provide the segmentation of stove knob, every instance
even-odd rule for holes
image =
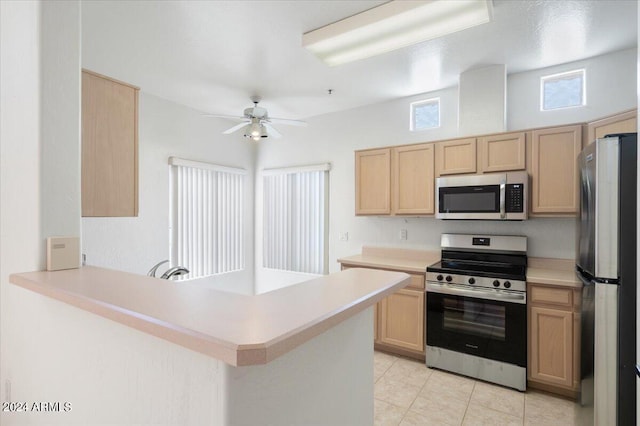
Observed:
[[[436,279],[439,281],[442,281],[443,280],[443,276],[441,275],[437,275]]]
[[[509,281],[505,281],[504,283],[504,287],[508,289],[509,288],[511,287],[511,283]]]
[[[452,278],[449,274],[447,277],[446,275],[446,280],[447,282],[451,282],[452,280]]]
[[[476,282],[474,278],[469,278],[468,281],[469,284],[475,284],[475,282]]]
[[[499,287],[500,286],[500,282],[498,280],[494,280],[493,282],[493,286],[495,287]]]

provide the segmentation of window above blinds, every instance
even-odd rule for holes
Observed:
[[[263,175],[263,267],[298,272],[318,274],[326,274],[328,270],[327,242],[328,192],[328,164],[308,167],[264,170]]]
[[[171,157],[169,161],[171,168],[171,218],[171,264],[186,267],[191,272],[184,278],[191,279],[244,269],[245,264],[243,219],[244,215],[244,190],[246,170],[222,166]]]

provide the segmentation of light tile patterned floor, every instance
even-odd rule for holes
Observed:
[[[531,390],[524,393],[499,386],[426,367],[423,363],[375,351],[374,358],[374,414],[376,426],[441,425],[519,425],[554,426],[579,425],[579,406],[570,400]]]

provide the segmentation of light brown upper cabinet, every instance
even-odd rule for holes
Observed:
[[[587,130],[587,137],[584,142],[585,146],[589,144],[598,138],[601,138],[608,134],[618,133],[637,132],[637,110],[631,110],[588,123]]]
[[[398,147],[355,151],[355,173],[356,215],[409,215],[434,214],[434,144],[419,144]]]
[[[524,170],[526,167],[525,158],[526,136],[526,132],[515,132],[513,133],[505,133],[494,135],[486,136],[478,138],[478,172],[485,173],[518,170]]]
[[[82,216],[107,217],[138,216],[138,126],[137,122],[138,110],[138,88],[83,69],[82,79]]]
[[[435,162],[436,160],[436,176],[455,174],[476,173],[476,138],[467,138],[445,141],[436,143]]]
[[[582,148],[582,125],[577,125],[540,129],[532,131],[530,163],[531,187],[531,214],[560,215],[575,214],[577,210],[577,178],[576,159]]]
[[[391,150],[388,148],[362,151],[356,151],[355,156],[355,191],[356,201],[355,209],[357,215],[383,215],[391,213]]]
[[[393,199],[393,212],[398,215],[405,214],[411,215],[424,214],[434,214],[434,144],[418,144],[392,148],[393,165],[392,169],[393,183],[392,189]]]

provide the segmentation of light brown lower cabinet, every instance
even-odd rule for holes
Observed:
[[[374,348],[425,361],[425,292],[424,285],[425,275],[404,271],[399,271],[409,273],[411,277],[410,285],[391,295],[374,305]],[[342,270],[361,266],[341,264]]]
[[[409,289],[402,289],[384,299],[380,302],[380,311],[379,315],[380,329],[379,342],[383,344],[390,345],[417,352],[424,352],[424,291]]]
[[[580,307],[581,291],[577,289],[529,283],[528,288],[529,305],[528,310],[529,334],[528,383],[530,387],[538,388],[576,398],[580,380]]]

